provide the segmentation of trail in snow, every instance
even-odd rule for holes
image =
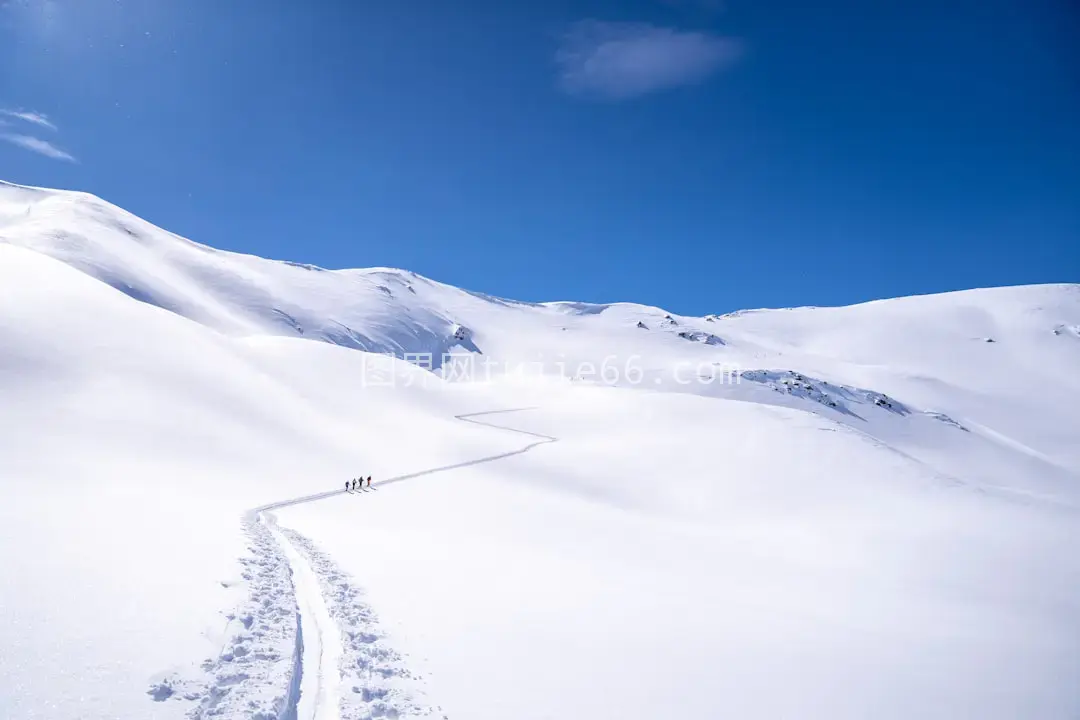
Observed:
[[[292,570],[293,587],[300,618],[297,646],[301,654],[299,693],[295,709],[295,720],[338,720],[339,690],[341,679],[339,667],[343,651],[341,633],[331,617],[321,591],[318,578],[304,557],[276,526],[276,519],[272,513],[262,513],[260,518],[279,545]]]
[[[440,708],[433,708],[426,704],[416,681],[423,679],[409,669],[406,659],[387,642],[375,611],[364,601],[364,593],[330,556],[318,550],[310,540],[287,528],[279,528],[281,532],[298,551],[315,572],[328,612],[340,630],[343,643],[343,651],[339,662],[340,680],[340,720],[370,720],[374,718],[405,718],[444,717]]]
[[[470,423],[533,437],[535,441],[519,449],[478,459],[387,478],[373,483],[373,486],[382,486],[462,468],[484,464],[526,453],[541,445],[557,442],[559,438],[537,433],[473,419],[483,416],[529,411],[537,408],[527,407],[502,410],[486,411],[456,415],[455,419]],[[253,510],[256,514],[292,506],[313,502],[344,494],[345,489],[336,489],[264,505]]]
[[[249,589],[248,596],[228,617],[224,641],[215,657],[207,658],[201,665],[202,675],[192,675],[179,670],[169,672],[153,681],[147,693],[154,702],[192,702],[186,714],[192,720],[208,720],[212,718],[250,718],[254,720],[297,720],[296,711],[302,676],[304,635],[294,587],[295,573],[280,545],[264,522],[250,512],[244,519],[245,532],[249,539],[249,556],[241,558],[242,577]]]
[[[368,608],[356,602],[356,592],[329,558],[316,550],[310,540],[287,528],[278,526],[273,510],[317,501],[346,493],[342,488],[265,505],[251,511],[251,515],[265,528],[276,542],[279,553],[260,546],[261,551],[284,557],[291,571],[291,586],[299,619],[296,632],[294,670],[289,687],[299,687],[299,692],[288,691],[286,704],[276,717],[281,720],[350,720],[363,717],[421,717],[431,711],[385,682],[393,677],[410,677],[392,650],[385,648],[372,649],[380,637],[373,631],[373,615]],[[539,446],[558,441],[555,437],[482,421],[478,417],[524,411],[536,408],[516,408],[455,415],[458,420],[531,437],[534,441],[519,449],[473,460],[388,478],[374,484],[382,486],[443,472],[488,463],[526,453]],[[342,681],[359,668],[366,672],[367,686],[353,685],[352,695],[341,696]],[[373,677],[381,681],[376,685],[371,682]]]

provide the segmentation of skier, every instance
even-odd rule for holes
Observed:
[[[350,481],[346,481],[345,484],[345,491],[348,492],[350,491]]]
[[[367,479],[367,487],[370,488],[372,479],[371,476],[368,476]]]
[[[352,487],[353,491],[356,491],[357,489],[357,479],[354,478],[353,480]]]

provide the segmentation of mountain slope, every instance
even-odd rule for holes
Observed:
[[[960,425],[991,447],[996,459],[977,468],[993,485],[1008,485],[1011,475],[1042,478],[1023,482],[1024,490],[1059,497],[1063,479],[1080,467],[1080,443],[1073,442],[1072,424],[1080,396],[1080,284],[987,289],[873,302],[851,307],[748,311],[696,319],[637,304],[521,303],[461,290],[405,271],[380,269],[334,271],[214,250],[174,235],[87,194],[0,185],[0,241],[52,256],[129,295],[235,337],[272,336],[312,339],[412,360],[456,379],[481,380],[517,374],[541,374],[613,385],[773,402],[780,398],[729,381],[745,373],[802,373],[816,380],[893,398],[922,418],[929,413]],[[955,475],[969,462],[950,463],[934,450],[936,432],[928,438],[911,422],[898,425],[889,442]],[[827,415],[861,430],[862,401],[847,413],[796,392],[782,403]],[[894,416],[871,404],[865,412],[893,421]]]
[[[249,519],[251,509],[277,503],[276,526],[307,559],[326,603],[321,623],[337,623],[350,666],[342,668],[337,718],[373,713],[460,718],[551,717],[1073,718],[1080,711],[1078,626],[1080,464],[1074,428],[1080,425],[1080,290],[1074,285],[1003,288],[882,301],[844,308],[803,308],[692,318],[633,304],[520,303],[478,295],[397,270],[321,270],[217,251],[168,234],[90,195],[0,186],[0,480],[7,500],[0,510],[0,557],[15,580],[0,589],[5,624],[0,634],[0,706],[23,718],[278,716],[295,682],[298,597],[288,568]],[[466,352],[438,373],[357,349],[396,354]],[[521,453],[536,439],[454,418],[494,410],[489,421],[555,439]],[[358,474],[374,475],[376,491],[361,494],[330,493]]]

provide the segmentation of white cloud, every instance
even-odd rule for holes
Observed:
[[[0,139],[36,153],[55,159],[71,162],[78,162],[73,156],[50,143],[50,142],[26,135],[13,133],[1,133]]]
[[[0,109],[0,114],[8,117],[17,119],[43,127],[51,130],[56,131],[57,127],[43,114],[31,111],[17,111]]]
[[[740,55],[741,45],[738,40],[702,33],[635,23],[610,23],[589,20],[576,23],[565,36],[556,56],[560,71],[560,85],[570,93],[615,100],[635,97],[659,90],[701,82],[715,72],[731,64]]]

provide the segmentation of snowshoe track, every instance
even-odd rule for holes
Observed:
[[[227,619],[226,638],[217,657],[206,659],[201,665],[201,678],[173,673],[154,683],[147,692],[155,702],[188,702],[194,705],[186,714],[192,720],[216,718],[243,718],[253,720],[296,720],[295,709],[299,694],[300,664],[303,653],[303,643],[291,566],[267,528],[251,515],[244,522],[251,556],[241,558],[242,577],[249,587],[248,597]]]

